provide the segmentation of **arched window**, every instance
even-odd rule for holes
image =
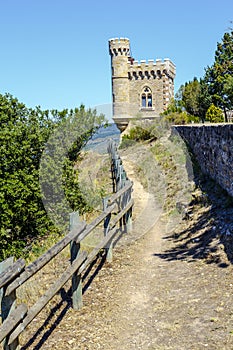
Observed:
[[[141,95],[141,107],[143,108],[152,107],[152,92],[150,88],[148,87],[144,87]]]
[[[147,107],[146,102],[146,94],[142,94],[142,107],[146,108]]]

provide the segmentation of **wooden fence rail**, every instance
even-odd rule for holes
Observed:
[[[110,143],[108,150],[111,157],[111,170],[113,186],[113,195],[103,200],[103,211],[98,217],[88,224],[79,220],[78,213],[71,213],[70,220],[70,229],[67,235],[32,263],[27,266],[22,258],[14,262],[13,256],[0,263],[0,298],[2,323],[0,327],[0,339],[4,350],[15,350],[20,348],[19,341],[19,336],[31,322],[65,284],[68,280],[72,279],[72,304],[73,308],[79,310],[82,306],[82,274],[96,258],[101,250],[105,250],[105,254],[107,261],[112,261],[113,255],[113,241],[118,232],[123,232],[127,233],[131,228],[131,221],[133,202],[131,196],[133,184],[127,177],[122,165],[121,159],[118,155],[116,147],[114,143]],[[36,302],[30,308],[25,304],[21,304],[17,305],[17,289],[33,276],[63,250],[70,244],[71,264],[62,274]],[[91,252],[81,251],[81,241],[103,222],[103,239],[93,248]]]

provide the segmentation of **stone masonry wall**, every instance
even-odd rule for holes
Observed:
[[[181,137],[188,143],[198,162],[203,172],[209,175],[213,179],[233,197],[233,124],[212,124],[210,125],[199,125],[177,126],[173,126],[173,131],[178,132]]]
[[[129,91],[130,105],[129,115],[136,116],[139,111],[142,115],[152,114],[150,115],[158,116],[166,109],[169,103],[174,96],[174,87],[175,67],[173,63],[168,59],[160,60],[162,59],[157,59],[156,61],[152,60],[147,61],[143,59],[141,62],[135,61],[131,63],[129,61],[128,63]],[[151,109],[147,108],[142,108],[141,103],[141,97],[144,87],[149,87],[152,93],[152,104]]]

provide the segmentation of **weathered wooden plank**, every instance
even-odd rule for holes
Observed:
[[[111,213],[105,218],[104,223],[104,236],[107,236],[108,234],[109,229],[109,225],[111,218]],[[113,249],[111,242],[107,250],[107,254],[106,259],[108,262],[112,262],[112,255],[113,257],[112,251],[112,247]],[[104,198],[103,201],[103,210],[107,210],[106,209],[108,205],[108,198]]]
[[[130,210],[134,204],[134,200],[132,198],[129,202],[121,212],[114,217],[114,218],[110,223],[110,227],[113,228],[118,222],[126,213],[126,212]]]
[[[110,219],[111,219],[111,212],[104,220],[104,236],[106,236],[108,231]],[[107,198],[103,198],[103,209],[105,212],[108,207],[108,198],[106,197]]]
[[[101,242],[88,254],[86,261],[82,265],[79,270],[79,271],[81,274],[96,257],[100,250],[106,247],[108,243],[112,240],[114,236],[117,232],[118,231],[117,228],[114,228],[108,232],[107,236],[105,236]]]
[[[4,287],[0,289],[1,307],[1,313],[2,321],[4,322],[15,309],[16,307],[16,293],[17,292],[13,291],[8,295],[6,297],[5,291],[5,287]],[[9,272],[9,267],[14,265],[14,257],[10,257],[4,261],[0,264],[1,271],[5,271],[4,270]],[[17,337],[12,343],[10,348],[6,339],[4,340],[2,345],[4,350],[14,350],[18,349],[19,341]]]
[[[69,266],[59,279],[55,282],[37,302],[29,309],[27,314],[23,321],[12,333],[9,338],[9,344],[11,344],[22,332],[31,322],[48,303],[54,296],[63,286],[79,268],[87,258],[87,254],[86,252],[82,252],[77,259],[74,260],[71,266]]]
[[[11,257],[4,260],[5,261],[0,262],[0,272],[1,274],[6,271],[6,269],[13,265],[14,261],[14,257]],[[5,290],[6,289],[2,288],[0,290],[0,302],[1,308],[0,310],[2,321],[5,319],[5,311],[3,310],[4,304],[2,301],[2,300],[4,297]],[[7,315],[6,316],[7,318]]]
[[[133,187],[133,182],[129,180],[127,180],[125,186],[116,193],[115,193],[110,197],[108,201],[109,205],[111,205],[113,203],[120,197],[128,190]]]
[[[4,271],[9,267],[13,265],[14,261],[14,257],[12,256],[0,262],[0,273],[6,272]]]
[[[87,259],[81,267],[79,271],[81,273],[86,269],[89,264],[93,261],[101,249],[105,248],[109,242],[113,239],[114,236],[117,232],[117,228],[113,226],[117,225],[116,224],[125,214],[132,206],[133,206],[134,202],[132,198],[131,200],[127,205],[110,223],[111,230],[109,230],[107,234],[104,238],[91,252],[88,256]],[[111,257],[108,258],[111,259]]]
[[[15,328],[24,317],[26,315],[27,311],[27,305],[25,304],[20,304],[16,309],[12,311],[12,312],[8,317],[3,323],[0,327],[0,342]]]
[[[106,260],[109,264],[110,263],[113,261],[113,244],[111,241],[108,248],[107,249]]]
[[[76,242],[80,242],[95,228],[113,211],[117,208],[116,204],[114,203],[111,205],[101,214],[89,224],[88,224],[86,228],[77,238]]]
[[[5,307],[4,302],[5,290],[6,289],[2,288],[0,290],[0,302],[1,308],[0,312],[1,312],[2,321],[4,321],[8,314],[7,310],[4,310]],[[0,271],[1,275],[3,273],[13,265],[14,261],[14,256],[10,257],[1,262],[0,263]]]
[[[78,309],[82,308],[83,304],[82,299],[82,280],[81,275],[80,273],[79,275],[77,271],[75,271],[72,277],[72,305],[74,310],[78,310]],[[70,245],[71,261],[71,265],[75,259],[79,256],[80,252],[80,242],[78,243],[74,240],[73,239]],[[71,230],[78,226],[79,222],[79,216],[78,212],[74,212],[70,214],[70,228]]]
[[[1,273],[0,274],[0,288],[2,288],[3,287],[14,279],[22,272],[25,266],[26,265],[25,260],[20,258],[5,270]]]
[[[6,291],[6,295],[10,294],[12,291],[16,289],[31,277],[50,261],[53,258],[67,246],[72,240],[77,238],[78,235],[82,233],[82,232],[86,227],[86,223],[82,222],[79,227],[75,229],[70,232],[65,237],[52,247],[45,253],[32,263],[26,267],[24,272],[7,287]]]
[[[127,232],[131,232],[132,230],[132,206],[127,212],[125,216],[126,222],[126,230]]]

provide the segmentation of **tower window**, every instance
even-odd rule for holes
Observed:
[[[148,94],[148,107],[152,107],[152,95],[150,94]]]
[[[152,93],[150,88],[148,87],[144,87],[141,95],[141,107],[144,108],[152,107]]]
[[[143,108],[147,107],[146,104],[146,95],[144,94],[142,94],[142,107],[145,107]]]

